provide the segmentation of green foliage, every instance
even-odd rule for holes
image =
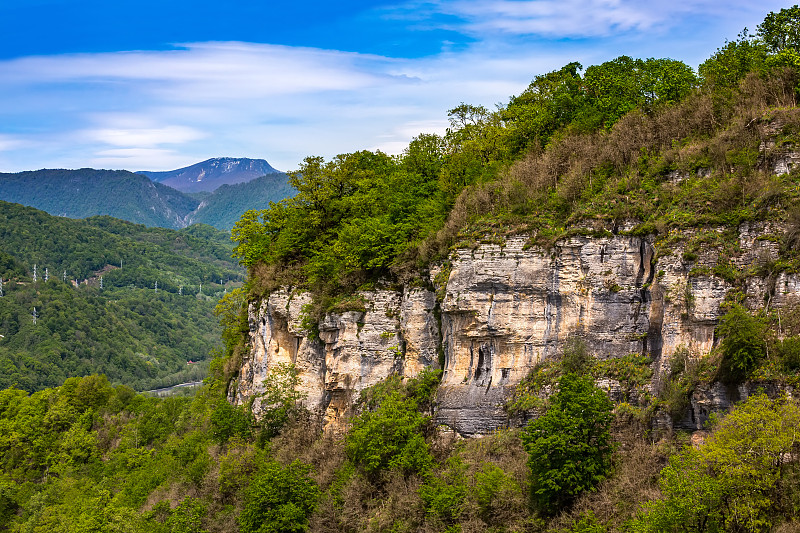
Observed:
[[[770,53],[779,53],[787,49],[792,49],[796,51],[800,51],[800,7],[795,5],[791,7],[782,9],[778,13],[770,12],[758,26],[756,35]]]
[[[769,531],[772,525],[796,513],[800,488],[796,462],[784,459],[798,452],[796,433],[800,418],[800,410],[795,401],[783,397],[772,401],[762,394],[754,396],[738,406],[715,427],[712,435],[698,449],[688,448],[670,459],[670,464],[662,471],[660,482],[663,499],[655,500],[645,505],[639,518],[634,523],[631,530],[668,532],[689,531]]]
[[[458,455],[448,459],[444,469],[440,472],[429,477],[420,489],[420,497],[429,516],[447,525],[452,525],[460,518],[468,492],[466,473],[466,466]]]
[[[206,512],[206,506],[198,499],[189,497],[185,499],[171,512],[166,524],[168,526],[170,533],[207,533],[207,530],[202,528],[202,519]]]
[[[570,373],[578,375],[585,375],[591,370],[592,364],[592,358],[584,341],[578,337],[570,337],[565,343],[560,363],[561,371],[565,374]]]
[[[222,444],[234,437],[243,438],[249,437],[253,423],[248,413],[240,406],[233,406],[225,399],[223,398],[218,401],[210,419],[212,435],[216,441]]]
[[[304,394],[297,390],[300,381],[299,372],[293,364],[279,363],[270,369],[267,377],[262,384],[263,392],[258,395],[257,400],[260,404],[260,424],[263,429],[265,438],[271,438],[277,435],[286,424],[301,408],[298,403],[304,398]]]
[[[721,317],[717,331],[722,336],[721,347],[723,357],[720,369],[722,378],[733,383],[738,383],[746,379],[758,365],[765,355],[766,343],[765,345],[766,323],[764,319],[752,315],[738,303],[730,303],[726,314]]]
[[[14,264],[5,271],[0,311],[0,387],[16,386],[31,391],[62,384],[67,377],[103,373],[114,383],[124,383],[140,390],[168,386],[187,381],[198,381],[205,376],[211,352],[219,345],[219,332],[211,300],[195,296],[202,281],[204,294],[222,295],[226,289],[219,280],[240,280],[241,272],[229,258],[232,247],[223,234],[207,226],[195,226],[179,231],[141,226],[103,216],[80,221],[54,217],[27,207],[1,202],[0,207],[0,230],[8,253],[13,254]],[[37,264],[37,281],[33,284],[32,271]],[[188,360],[205,362],[200,365],[186,365]],[[32,311],[35,306],[38,320],[33,324]],[[21,273],[17,265],[26,265]],[[157,280],[160,290],[153,290]],[[5,277],[15,273],[14,280]]]
[[[244,507],[239,517],[239,522],[242,533],[281,533],[306,531],[308,524],[308,517],[315,507],[319,496],[319,489],[310,477],[311,467],[296,460],[285,468],[275,462],[269,462],[260,470],[247,489]]]
[[[610,474],[613,446],[609,430],[612,418],[612,404],[604,392],[595,386],[590,378],[566,374],[558,381],[558,392],[553,396],[546,414],[528,423],[521,436],[524,446],[529,455],[528,465],[531,473],[531,499],[534,506],[544,514],[553,514],[571,504],[580,493],[592,489]]]
[[[734,88],[749,72],[760,71],[763,67],[767,54],[765,47],[752,39],[746,30],[738,35],[736,40],[728,42],[700,66],[698,70],[701,78],[706,85],[715,89]]]
[[[386,470],[394,469],[406,474],[425,472],[432,466],[433,459],[424,438],[423,431],[429,423],[429,417],[422,415],[418,410],[418,402],[412,398],[407,398],[395,390],[382,399],[374,411],[367,411],[356,418],[346,440],[346,451],[350,460],[362,467],[368,475],[375,476]]]

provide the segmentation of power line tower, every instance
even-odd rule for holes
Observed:
[[[46,267],[45,272],[44,278],[45,284],[49,279],[49,271],[48,267]]]
[[[1,276],[0,279],[0,297],[2,297],[4,296],[3,287],[3,280]]]
[[[38,317],[38,315],[36,307],[33,307],[32,320],[33,318],[33,324],[36,325]]]
[[[37,264],[34,264],[33,273],[33,282],[36,283],[37,281]]]
[[[182,284],[179,288],[179,295],[183,296],[182,295],[182,291],[183,287]],[[0,281],[0,291],[1,291],[2,288],[1,283],[1,279]],[[0,296],[2,296],[1,292],[0,292]]]
[[[62,279],[63,282],[66,282],[67,273],[65,269],[63,272]]]
[[[103,288],[103,278],[101,275],[99,281],[99,287],[101,291]]]
[[[155,284],[155,293],[159,292],[158,291],[158,283],[156,279]]]

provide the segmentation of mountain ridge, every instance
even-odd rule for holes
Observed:
[[[177,190],[162,182],[153,181],[145,175],[124,170],[83,169],[45,169],[12,173],[0,173],[0,200],[21,204],[42,210],[52,215],[79,218],[106,215],[147,226],[180,229],[197,222],[203,222],[225,231],[230,230],[243,213],[250,209],[262,209],[293,194],[286,175],[281,173],[266,174],[246,182],[219,186],[215,192],[188,193]]]
[[[164,184],[185,193],[206,192],[213,192],[221,186],[248,182],[259,177],[269,174],[280,174],[281,172],[273,167],[265,159],[259,159],[224,157],[215,157],[189,166],[169,171],[136,171],[137,174],[145,175],[153,181]]]

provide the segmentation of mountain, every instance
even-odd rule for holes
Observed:
[[[205,225],[195,225],[178,231],[139,225],[104,216],[80,220],[51,216],[39,210],[0,201],[0,277],[3,281],[0,313],[0,387],[14,386],[29,391],[59,385],[68,377],[104,373],[111,381],[143,390],[202,378],[212,352],[220,347],[220,327],[213,311],[218,299],[242,281],[242,270],[230,259],[231,245],[228,235]],[[200,366],[186,365],[188,361],[200,362]]]
[[[153,182],[145,176],[127,171],[84,169],[79,170],[49,169],[16,173],[0,173],[0,199],[37,208],[54,215],[72,218],[83,218],[98,215],[109,215],[126,220],[151,226],[178,228],[185,226],[184,217],[199,205],[199,201],[165,185]]]
[[[229,185],[247,182],[267,174],[275,174],[279,172],[262,159],[256,159],[223,157],[221,158],[213,158],[190,166],[175,170],[159,172],[149,171],[139,171],[138,173],[148,176],[153,181],[166,185],[182,192],[191,193],[204,191],[211,192],[223,185]]]
[[[187,223],[203,223],[222,229],[228,229],[232,228],[244,212],[251,209],[261,210],[268,208],[271,202],[277,202],[283,199],[294,195],[295,191],[288,183],[285,174],[279,173],[265,175],[248,182],[231,185],[222,185],[210,195],[202,199],[197,209],[187,217]]]
[[[285,174],[276,172],[261,174],[247,183],[220,186],[216,192],[183,193],[163,183],[151,181],[147,176],[127,171],[100,170],[85,168],[80,170],[48,169],[15,173],[0,173],[0,200],[31,206],[57,216],[77,218],[105,215],[148,226],[180,229],[197,222],[207,223],[220,230],[229,231],[244,212],[250,209],[262,209],[294,193]]]

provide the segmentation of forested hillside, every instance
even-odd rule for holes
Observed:
[[[67,377],[104,373],[110,380],[143,390],[203,376],[212,350],[219,345],[220,331],[212,311],[218,298],[241,281],[242,272],[230,259],[230,242],[226,235],[208,226],[197,225],[178,231],[146,227],[103,216],[79,221],[57,217],[20,205],[0,202],[0,238],[5,246],[0,255],[0,276],[3,281],[3,295],[0,299],[0,383],[3,387],[14,386],[30,391],[60,385]],[[199,366],[187,366],[187,360],[202,362]]]
[[[295,192],[288,182],[287,176],[282,173],[271,173],[244,183],[228,185],[223,185],[216,189],[213,194],[204,198],[196,210],[188,217],[187,222],[207,224],[220,229],[231,229],[246,211],[253,209],[260,210],[268,208],[271,203],[293,196]]]
[[[197,207],[198,202],[174,189],[154,182],[144,176],[126,171],[97,170],[93,169],[67,170],[57,169],[25,172],[10,174],[0,174],[0,200],[31,206],[54,215],[73,218],[83,218],[98,215],[112,215],[118,218],[152,226],[179,228],[185,215]]]
[[[250,209],[262,209],[293,194],[285,174],[274,172],[247,183],[221,186],[211,193],[203,194],[202,200],[161,183],[152,181],[144,175],[123,171],[84,169],[76,170],[47,169],[16,173],[0,173],[0,201],[14,202],[40,209],[53,215],[72,218],[83,218],[105,215],[147,226],[180,229],[196,223],[203,223],[228,232],[244,212]]]
[[[746,307],[741,292],[730,290],[714,351],[697,358],[678,353],[654,387],[652,361],[642,353],[608,359],[589,352],[579,338],[561,344],[558,355],[541,363],[518,388],[507,408],[509,427],[478,439],[462,439],[432,422],[441,370],[427,369],[411,380],[394,376],[364,391],[340,433],[323,431],[320,417],[301,408],[297,368],[288,364],[271,368],[260,397],[261,416],[227,402],[229,381],[247,348],[246,302],[257,302],[283,284],[306,287],[315,301],[304,309],[307,335],[319,335],[313,319],[331,308],[342,312],[364,306],[354,291],[383,284],[429,284],[427,270],[448,273],[448,251],[523,233],[544,248],[572,234],[627,232],[667,243],[687,238],[686,262],[711,243],[724,251],[737,245],[730,229],[751,221],[783,223],[790,231],[760,236],[778,249],[778,259],[738,268],[726,255],[694,267],[744,289],[746,268],[758,268],[767,273],[797,272],[800,259],[800,168],[775,173],[775,155],[793,150],[800,127],[797,99],[800,80],[800,7],[768,14],[754,36],[746,33],[727,43],[695,71],[678,60],[620,58],[584,68],[575,63],[535,78],[528,89],[494,111],[464,103],[450,111],[451,127],[444,136],[419,135],[399,158],[364,150],[327,160],[310,156],[290,180],[298,195],[242,217],[234,230],[236,253],[249,270],[245,290],[228,293],[220,305],[225,350],[212,364],[212,377],[196,397],[160,400],[137,395],[98,376],[69,380],[62,386],[30,394],[11,388],[0,393],[0,527],[12,531],[316,532],[353,531],[529,531],[533,532],[796,531],[800,515],[800,450],[797,437],[800,407],[790,394],[800,367],[800,322],[796,308],[776,315],[767,303]],[[694,394],[713,384],[754,393],[729,411],[712,417],[705,431],[691,435],[661,430],[658,417],[679,415]],[[616,379],[622,392],[612,400],[596,383]],[[26,267],[3,258],[8,273]]]

